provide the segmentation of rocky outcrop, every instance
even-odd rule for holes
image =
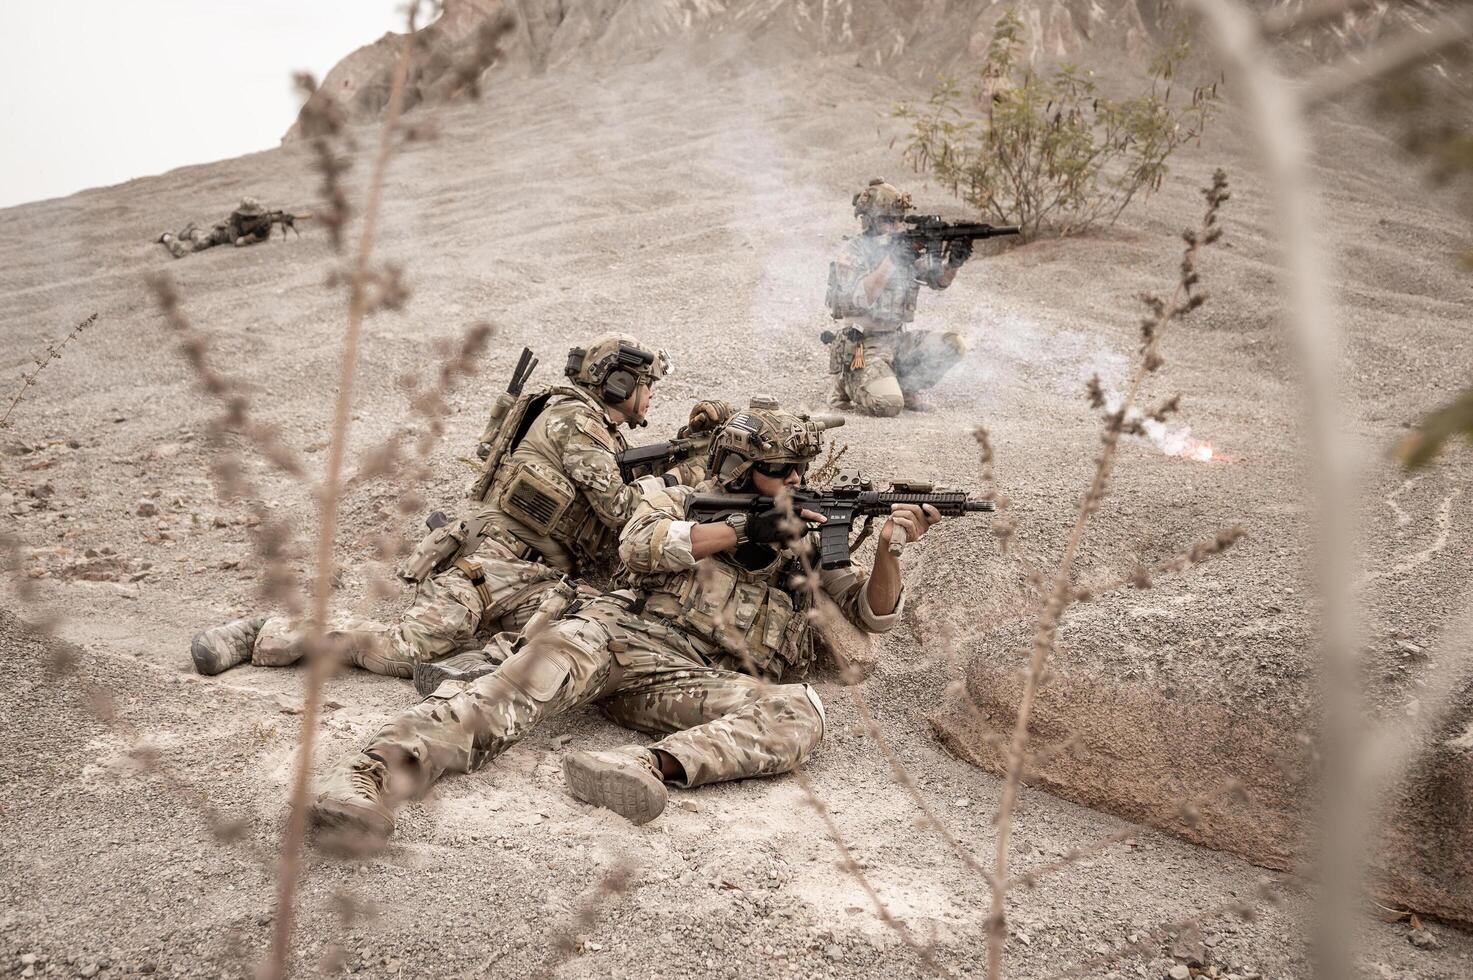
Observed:
[[[1127,682],[1100,672],[1056,673],[1039,691],[1032,726],[1030,784],[1059,796],[1101,809],[1274,869],[1295,870],[1312,851],[1316,805],[1315,750],[1294,719],[1241,704],[1228,705],[1209,691]],[[1439,737],[1428,739],[1417,762],[1399,778],[1369,853],[1370,886],[1382,902],[1473,927],[1473,719],[1468,716],[1473,692],[1462,692],[1463,713]],[[978,658],[969,665],[965,691],[929,718],[947,748],[979,767],[1001,774],[1005,769],[1003,747],[1014,726],[1022,687],[1022,673]]]
[[[502,40],[499,56],[484,72],[532,76],[571,65],[617,65],[648,58],[675,39],[744,41],[743,55],[758,60],[853,54],[859,63],[881,70],[925,75],[978,57],[986,50],[996,20],[1010,7],[1022,11],[1035,60],[1072,59],[1086,51],[1145,58],[1152,38],[1174,14],[1167,0],[1014,0],[1008,3],[965,0],[558,0],[447,0],[441,18],[419,32],[422,49],[406,100],[409,107],[454,99],[457,87],[446,82],[454,67],[470,59],[480,25],[499,17],[510,17],[510,31]],[[386,105],[392,68],[407,35],[390,34],[346,56],[323,80],[320,91],[335,98],[352,121],[374,119]],[[308,134],[313,114],[305,111],[284,138],[288,141]]]

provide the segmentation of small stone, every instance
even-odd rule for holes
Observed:
[[[554,750],[560,750],[572,740],[572,736],[567,734],[554,736],[551,740],[551,745]]]
[[[825,955],[830,961],[837,962],[843,960],[843,951],[837,944],[829,943],[825,949]]]
[[[1408,932],[1407,939],[1413,946],[1422,949],[1440,949],[1441,943],[1433,933],[1423,928],[1421,929],[1413,929]]]
[[[965,808],[970,806],[972,801],[968,798],[963,797],[953,800],[953,806],[959,808]]]
[[[20,955],[20,962],[22,966],[30,966],[36,963],[38,958],[36,954],[32,953],[28,953]]]
[[[78,975],[83,978],[90,978],[94,977],[100,972],[100,968],[95,964],[89,963],[80,968]]]
[[[146,517],[155,516],[160,512],[156,502],[147,498],[144,498],[139,500],[136,506],[136,511],[137,515]]]
[[[1172,967],[1169,971],[1168,975],[1171,980],[1189,980],[1191,974],[1189,968],[1184,965],[1179,964]]]

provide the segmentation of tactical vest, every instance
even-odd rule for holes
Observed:
[[[766,569],[749,570],[720,554],[703,559],[695,570],[673,575],[649,576],[639,583],[645,597],[644,614],[656,616],[712,646],[711,657],[726,668],[768,679],[777,679],[789,670],[804,670],[813,659],[813,643],[806,614],[808,596],[800,590],[789,591],[783,587],[797,570],[790,558],[778,555]]]
[[[514,423],[519,429],[492,477],[486,497],[488,536],[499,537],[498,530],[532,549],[551,564],[565,571],[579,571],[605,563],[616,550],[617,532],[602,522],[584,495],[562,470],[563,445],[548,430],[559,419],[591,436],[596,441],[611,444],[610,455],[628,448],[626,439],[609,425],[605,409],[592,395],[572,386],[556,386],[523,398],[530,400]]]
[[[861,309],[853,303],[853,293],[857,286],[857,281],[842,282],[836,261],[830,267],[827,303],[835,319],[856,319],[863,322],[869,332],[898,329],[914,320],[921,282],[913,277],[901,274],[893,277],[868,309]],[[859,277],[867,275],[880,265],[888,251],[874,236],[862,236],[846,242],[845,251],[861,271]]]

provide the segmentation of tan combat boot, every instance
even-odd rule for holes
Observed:
[[[266,621],[266,617],[237,619],[197,633],[192,639],[190,651],[196,670],[203,675],[214,675],[248,660],[259,632]]]
[[[413,664],[413,682],[417,693],[422,697],[429,697],[446,681],[467,683],[492,673],[499,668],[500,662],[492,659],[483,649],[460,653],[432,661],[420,662]]]
[[[386,790],[387,768],[382,761],[364,753],[358,753],[336,766],[317,786],[308,813],[310,822],[319,831],[319,842],[334,849],[355,852],[375,851],[385,846],[394,829],[395,821]]]
[[[660,815],[667,803],[668,793],[653,752],[641,746],[625,746],[608,751],[572,753],[563,760],[563,771],[568,788],[575,799],[612,810],[637,825],[647,823]]]

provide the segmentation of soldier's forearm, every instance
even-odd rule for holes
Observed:
[[[692,555],[698,560],[734,548],[737,543],[736,530],[724,523],[700,523],[693,526],[690,533]]]
[[[866,598],[872,611],[877,615],[883,616],[895,612],[901,593],[901,577],[899,563],[897,557],[891,553],[888,547],[882,545],[877,550],[871,573],[866,584]]]

